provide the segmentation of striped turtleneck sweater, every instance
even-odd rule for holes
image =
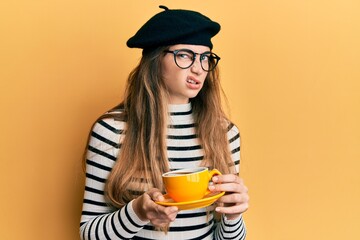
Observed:
[[[246,231],[242,216],[234,220],[229,220],[223,215],[220,221],[216,221],[210,213],[214,210],[213,206],[191,210],[179,211],[175,221],[171,223],[168,233],[156,230],[149,222],[140,221],[132,207],[132,201],[120,209],[115,209],[109,205],[105,198],[104,192],[106,180],[121,150],[120,139],[124,133],[125,122],[109,118],[105,118],[95,123],[92,130],[87,150],[86,169],[86,179],[82,213],[80,225],[80,233],[81,239],[141,239],[148,240],[171,239],[177,240],[194,239],[228,239],[239,240],[245,239]],[[196,136],[191,104],[169,105],[170,118],[167,133],[167,148],[170,170],[194,167],[198,167],[203,158],[203,152]],[[240,158],[240,142],[239,131],[235,125],[230,123],[227,134],[232,158],[235,164],[236,171],[239,172]]]

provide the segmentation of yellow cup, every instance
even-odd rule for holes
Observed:
[[[211,192],[208,189],[209,182],[214,175],[222,175],[216,168],[210,171],[205,167],[198,167],[196,168],[190,168],[167,172],[162,175],[163,182],[167,193],[174,201],[179,202],[184,202],[198,200],[203,198],[207,194]]]

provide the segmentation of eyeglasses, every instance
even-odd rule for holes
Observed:
[[[186,69],[191,67],[194,63],[196,59],[196,55],[200,55],[200,60],[201,66],[204,71],[209,72],[213,70],[216,66],[218,62],[221,58],[215,54],[209,51],[199,54],[201,53],[196,53],[189,49],[178,49],[180,50],[169,51],[171,50],[166,50],[163,52],[168,53],[172,53],[174,56],[174,60],[177,66],[182,69]]]

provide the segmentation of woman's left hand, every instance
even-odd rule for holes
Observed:
[[[248,203],[249,199],[247,187],[244,185],[243,180],[239,178],[239,176],[232,174],[227,174],[223,175],[217,175],[212,178],[213,185],[209,186],[209,190],[212,192],[220,192],[224,191],[227,193],[217,200],[218,205],[215,210],[216,212],[226,214],[227,219],[236,219],[244,212],[248,209]]]

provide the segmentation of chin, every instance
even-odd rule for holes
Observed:
[[[198,94],[192,94],[194,95],[190,95],[188,96],[189,100],[190,100],[196,97]]]

